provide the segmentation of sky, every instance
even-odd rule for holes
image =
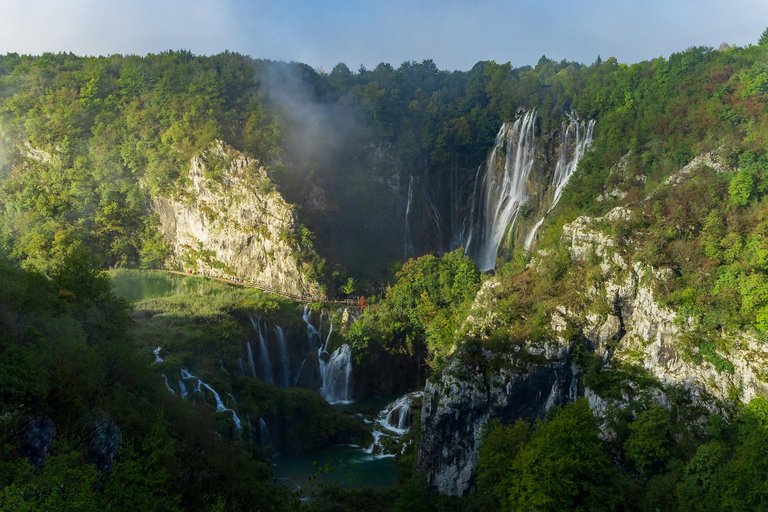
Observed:
[[[398,67],[403,61],[432,59],[440,69],[467,70],[480,60],[511,62],[513,66],[535,65],[541,56],[590,63],[599,55],[604,59],[613,56],[621,62],[631,63],[663,56],[694,46],[718,46],[724,42],[741,46],[755,43],[768,24],[768,0],[523,0],[130,0],[1,0],[0,5],[0,55],[9,52],[32,54],[66,51],[80,55],[143,54],[182,49],[209,56],[227,50],[260,58],[302,62],[329,72],[339,61],[356,71],[362,63],[369,69],[384,61]]]

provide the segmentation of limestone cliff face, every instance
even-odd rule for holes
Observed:
[[[529,421],[543,418],[547,410],[574,400],[580,390],[576,370],[571,361],[571,348],[560,342],[547,347],[527,348],[518,347],[518,353],[507,356],[507,364],[499,372],[486,372],[480,367],[465,364],[458,358],[446,369],[438,382],[426,384],[422,407],[422,434],[416,469],[426,475],[429,486],[445,494],[461,496],[472,490],[474,471],[485,425],[491,419],[499,419],[504,422],[512,422],[519,418]]]
[[[160,230],[170,247],[169,263],[187,269],[198,269],[212,275],[223,277],[235,276],[244,280],[268,284],[284,292],[295,294],[320,296],[318,283],[306,277],[306,269],[300,261],[301,251],[296,239],[297,221],[292,208],[271,185],[264,169],[258,166],[258,162],[222,144],[219,143],[192,159],[188,177],[191,185],[175,198],[155,197],[151,207],[160,219]]]
[[[658,304],[654,297],[653,283],[672,278],[672,270],[651,268],[636,262],[631,264],[618,250],[613,251],[613,241],[596,226],[631,216],[628,210],[616,208],[603,218],[581,217],[564,228],[564,236],[571,244],[573,259],[586,259],[593,251],[600,259],[604,277],[606,299],[614,305],[614,315],[590,315],[585,319],[584,334],[593,344],[606,363],[614,359],[620,362],[639,364],[663,384],[680,386],[687,390],[694,402],[711,409],[715,408],[718,400],[727,400],[737,397],[747,402],[759,394],[768,394],[768,384],[761,375],[764,363],[768,357],[768,348],[744,333],[724,333],[736,341],[729,353],[718,354],[734,365],[734,372],[718,371],[713,364],[705,361],[698,364],[682,352],[686,345],[681,338],[694,328],[690,319],[680,318],[678,313]]]

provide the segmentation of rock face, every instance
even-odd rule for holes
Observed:
[[[761,376],[761,368],[768,357],[768,347],[741,333],[724,334],[733,338],[731,353],[719,354],[735,366],[732,373],[719,371],[709,362],[696,363],[681,352],[686,343],[680,338],[693,328],[691,320],[679,318],[677,313],[658,304],[654,298],[653,283],[669,280],[673,274],[672,269],[655,269],[636,262],[631,265],[614,247],[613,240],[598,228],[601,224],[628,219],[631,214],[626,209],[616,208],[603,218],[580,217],[564,227],[564,238],[570,243],[572,258],[578,260],[589,258],[593,254],[598,256],[605,281],[605,297],[614,307],[614,315],[587,317],[584,334],[607,363],[613,358],[623,362],[639,364],[663,384],[684,387],[695,402],[711,409],[715,409],[717,400],[728,400],[736,396],[748,402],[758,394],[768,394],[768,385]],[[608,348],[610,340],[614,340],[614,348]]]
[[[169,264],[187,269],[201,270],[210,275],[227,278],[233,276],[243,280],[266,284],[289,294],[321,296],[317,282],[307,278],[304,265],[300,262],[301,250],[296,240],[297,220],[292,208],[272,186],[264,169],[255,161],[226,146],[219,143],[192,160],[189,175],[190,186],[177,198],[154,198],[152,206],[160,221],[160,230],[170,247]]]
[[[543,417],[549,408],[562,405],[576,398],[579,391],[578,375],[571,359],[571,347],[560,342],[548,347],[519,347],[516,353],[509,355],[499,371],[487,372],[479,367],[468,366],[458,358],[444,371],[438,382],[426,384],[422,407],[422,434],[416,469],[426,475],[430,487],[448,495],[461,496],[471,491],[473,484],[473,471],[476,464],[485,424],[492,418],[511,423],[519,418],[529,422]]]
[[[18,435],[16,437],[16,446],[19,456],[28,458],[30,463],[37,467],[41,467],[45,465],[47,454],[51,449],[56,432],[56,428],[50,417],[40,415],[27,418],[23,424]]]
[[[97,418],[90,425],[90,433],[87,439],[86,448],[86,459],[95,465],[98,470],[103,473],[111,473],[114,461],[118,454],[123,435],[117,424],[113,422],[108,414],[102,411],[97,414]]]

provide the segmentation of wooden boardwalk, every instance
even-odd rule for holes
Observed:
[[[318,303],[341,304],[349,306],[358,306],[358,300],[351,299],[341,300],[328,300],[318,296],[302,295],[288,293],[277,289],[269,283],[249,281],[245,282],[240,280],[236,281],[229,279],[207,276],[202,276],[196,273],[192,273],[173,270],[157,269],[152,270],[188,277],[195,277],[218,281],[234,286],[257,289],[265,292],[282,296],[299,302],[310,303]]]

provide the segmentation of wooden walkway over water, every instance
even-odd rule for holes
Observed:
[[[301,295],[289,293],[276,289],[273,285],[263,282],[235,280],[201,275],[196,273],[192,273],[173,270],[157,269],[152,270],[187,277],[194,277],[222,282],[232,286],[238,286],[246,288],[257,289],[264,292],[279,295],[299,302],[310,303],[317,303],[340,304],[354,307],[358,306],[359,301],[354,299],[336,300],[328,300],[319,296]]]

